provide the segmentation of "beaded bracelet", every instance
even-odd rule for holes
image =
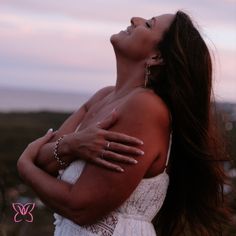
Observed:
[[[61,165],[59,166],[66,167],[67,166],[66,162],[62,161],[59,156],[58,151],[60,141],[62,141],[64,137],[65,136],[63,136],[59,138],[56,142],[54,149],[54,157],[59,164]]]

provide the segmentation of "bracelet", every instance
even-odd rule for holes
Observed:
[[[59,156],[58,151],[59,145],[61,140],[62,141],[64,137],[65,136],[63,136],[59,138],[56,142],[54,149],[54,157],[56,160],[60,165],[60,166],[65,167],[67,166],[66,162],[62,161]]]

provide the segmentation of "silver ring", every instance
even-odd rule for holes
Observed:
[[[102,160],[104,158],[104,154],[106,150],[102,150],[100,157]]]
[[[111,143],[108,141],[106,147],[106,149],[109,149]]]

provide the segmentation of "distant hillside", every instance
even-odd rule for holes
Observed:
[[[44,134],[50,128],[57,129],[60,125],[69,115],[69,113],[51,112],[16,112],[12,113],[0,113],[0,183],[0,188],[5,190],[6,201],[1,201],[1,191],[0,194],[0,235],[15,236],[25,235],[34,236],[49,236],[53,235],[53,221],[52,212],[47,208],[42,207],[39,202],[39,200],[32,190],[21,181],[16,170],[16,162],[22,152],[28,143]],[[14,224],[12,220],[13,211],[11,205],[12,202],[20,202],[26,199],[29,202],[35,202],[39,204],[34,211],[34,220],[33,224]],[[230,114],[235,111],[230,105],[223,114],[225,124],[221,126],[227,128],[227,138],[232,145],[229,150],[232,155],[232,157],[236,159],[236,150],[233,142],[236,138],[236,122],[232,122]],[[229,195],[230,202],[235,212],[236,208],[234,190],[230,190]],[[236,236],[236,226],[233,226],[227,229],[228,234],[223,234],[229,236]],[[236,189],[236,178],[234,178],[234,189]],[[4,206],[3,209],[1,212],[1,206]]]

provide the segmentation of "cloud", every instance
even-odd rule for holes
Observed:
[[[193,0],[177,0],[179,1],[171,0],[166,1],[148,0],[138,0],[140,1],[131,0],[128,2],[124,0],[115,0],[111,1],[107,0],[89,0],[85,1],[79,0],[50,0],[46,1],[38,0],[30,1],[32,0],[1,0],[2,6],[9,6],[13,8],[23,9],[27,11],[43,13],[56,14],[79,18],[82,19],[101,20],[105,20],[109,19],[109,22],[116,21],[123,22],[130,19],[130,17],[136,14],[153,16],[157,13],[161,14],[163,13],[174,12],[179,9],[184,9],[190,12],[193,16],[195,15],[200,17],[198,20],[205,22],[206,20],[210,22],[218,22],[220,23],[225,22],[228,24],[236,21],[236,17],[235,13],[236,9],[235,1],[217,0],[201,0],[197,1]]]
[[[223,91],[225,99],[229,95],[225,92],[228,85],[230,92],[234,86],[234,72],[236,57],[236,32],[235,28],[236,22],[236,5],[234,0],[201,0],[197,1],[185,0],[174,1],[134,0],[127,1],[121,0],[110,1],[106,0],[59,0],[0,0],[1,5],[0,14],[0,75],[1,79],[0,84],[11,85],[28,86],[73,91],[78,88],[88,91],[94,91],[98,88],[115,82],[115,59],[113,49],[109,41],[110,35],[128,27],[131,16],[142,16],[148,18],[157,15],[182,9],[190,13],[199,26],[203,35],[211,48],[217,55],[216,64],[217,92]]]
[[[48,20],[35,17],[32,19],[28,16],[17,15],[13,14],[0,14],[1,19],[12,24],[15,29],[9,28],[0,30],[1,43],[0,48],[2,53],[13,55],[17,57],[26,57],[32,60],[44,61],[46,63],[52,63],[60,65],[91,67],[91,63],[98,68],[104,67],[104,62],[109,64],[110,60],[105,56],[108,54],[113,52],[109,40],[111,34],[111,30],[107,33],[103,33],[103,29],[105,28],[104,24],[95,24],[91,26],[92,22],[87,22],[73,21],[69,19],[62,19],[55,21],[55,19]],[[89,32],[89,26],[93,30]]]

